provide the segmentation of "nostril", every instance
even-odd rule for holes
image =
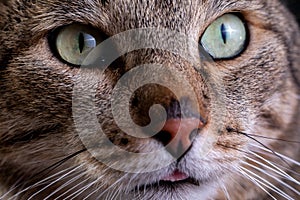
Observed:
[[[156,140],[160,142],[165,146],[169,144],[172,140],[173,139],[172,134],[167,131],[161,130],[163,131],[161,131],[153,136]],[[199,132],[202,129],[196,128],[190,133],[189,138],[189,140],[192,142],[197,136]]]
[[[165,146],[169,144],[169,143],[172,139],[172,135],[167,131],[161,130],[163,131],[161,131],[152,137],[154,138],[158,141],[160,142]]]

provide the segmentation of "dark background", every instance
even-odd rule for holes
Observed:
[[[300,0],[282,0],[283,3],[287,5],[290,10],[294,13],[297,19],[299,24],[300,24]]]

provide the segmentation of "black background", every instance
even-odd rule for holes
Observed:
[[[299,24],[300,24],[300,0],[282,0],[282,2],[288,6],[290,10],[294,13],[297,19]]]

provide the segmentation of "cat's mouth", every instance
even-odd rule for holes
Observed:
[[[162,178],[159,182],[170,183],[170,184],[175,183],[190,183],[195,185],[199,185],[199,181],[198,181],[191,177],[187,174],[178,170],[175,170],[173,173]]]
[[[145,184],[141,186],[135,188],[135,192],[137,190],[153,189],[157,188],[161,188],[165,189],[167,188],[176,189],[176,187],[180,187],[185,185],[189,185],[200,186],[202,181],[197,180],[194,178],[185,173],[178,170],[174,170],[173,173],[167,175],[163,177],[157,181],[152,183]]]

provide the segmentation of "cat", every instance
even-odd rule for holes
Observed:
[[[70,1],[66,0],[0,0],[0,109],[0,199],[205,199],[298,199],[300,195],[299,173],[300,147],[299,143],[300,117],[300,76],[299,63],[300,35],[298,25],[292,15],[279,0],[205,0],[169,1],[144,0],[138,1],[114,0],[107,1],[91,0]]]

